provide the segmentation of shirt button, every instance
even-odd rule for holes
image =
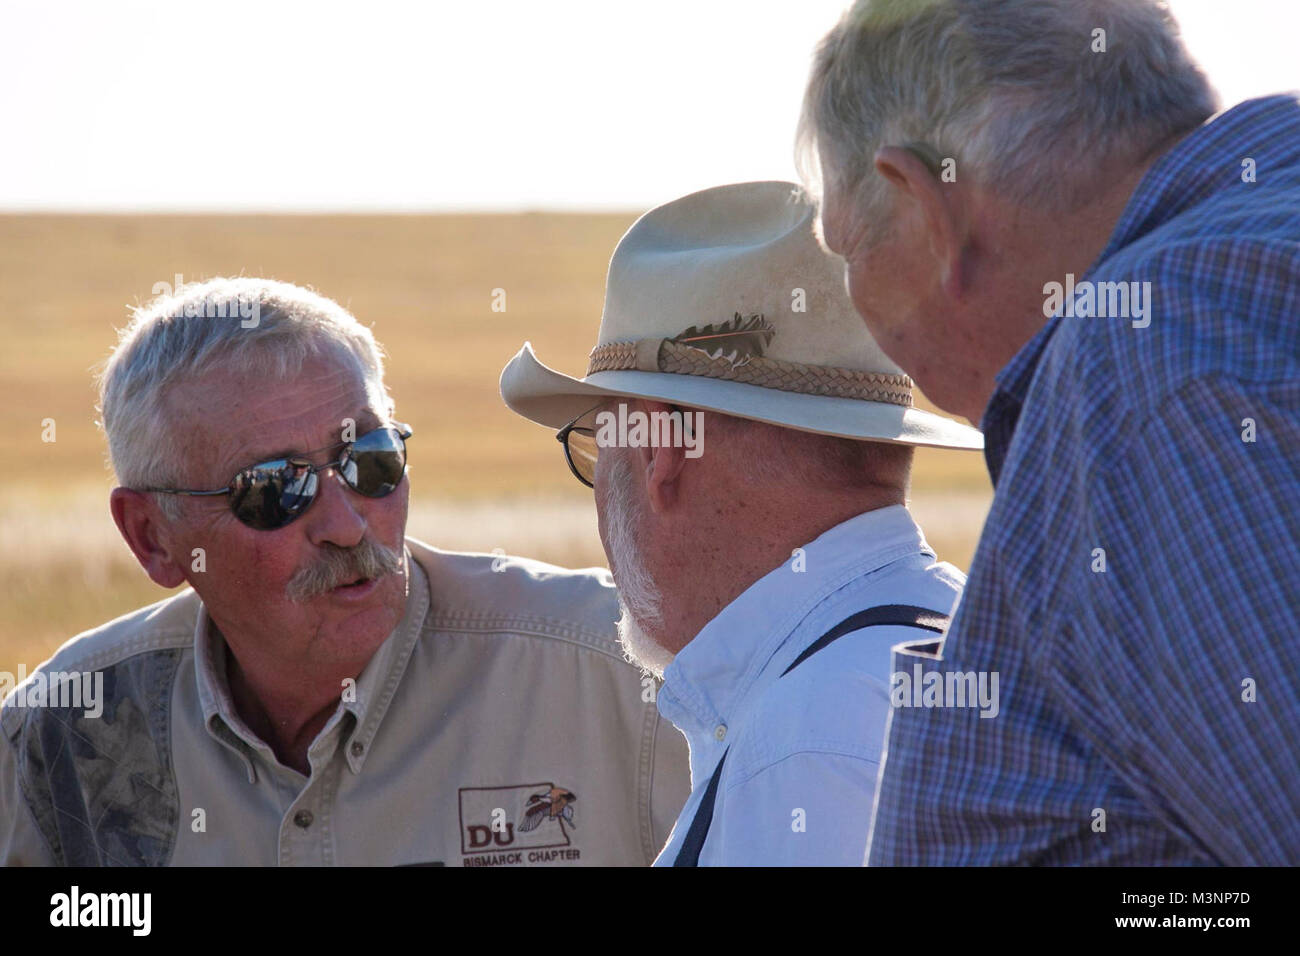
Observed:
[[[299,827],[305,829],[309,828],[314,821],[314,817],[311,811],[303,809],[297,812],[294,817],[294,823]]]
[[[364,744],[359,741],[353,741],[350,747],[350,752],[353,757],[361,757],[364,752]]]
[[[725,724],[720,724],[715,728],[714,735],[716,740],[720,742],[725,739],[727,732],[727,728]]]

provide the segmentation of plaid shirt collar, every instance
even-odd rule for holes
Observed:
[[[1184,138],[1151,166],[1130,198],[1106,246],[1085,275],[1091,275],[1100,264],[1171,219],[1240,179],[1243,160],[1252,152],[1257,129],[1291,126],[1297,131],[1295,136],[1269,138],[1269,164],[1282,166],[1297,161],[1297,151],[1287,145],[1300,142],[1300,103],[1292,93],[1248,100],[1217,116]],[[996,376],[996,388],[979,425],[985,436],[984,455],[991,479],[996,486],[1026,396],[1045,348],[1059,326],[1061,315],[1053,316]]]

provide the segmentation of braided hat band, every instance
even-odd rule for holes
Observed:
[[[732,183],[693,193],[649,210],[628,229],[610,258],[600,323],[585,375],[571,376],[541,362],[527,341],[502,372],[500,389],[507,406],[529,420],[560,431],[605,400],[626,398],[699,409],[814,434],[925,447],[980,450],[984,440],[976,429],[924,408],[919,388],[877,343],[847,292],[843,260],[827,252],[816,237],[817,205],[797,183],[774,182]]]
[[[852,369],[796,363],[752,355],[740,361],[664,338],[652,338],[628,342],[616,342],[596,347],[590,354],[587,376],[601,371],[636,370],[702,376],[802,394],[846,398],[885,403],[908,408],[913,407],[912,380],[907,375],[878,373]]]

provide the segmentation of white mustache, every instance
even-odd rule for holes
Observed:
[[[302,603],[341,585],[363,578],[378,578],[398,571],[402,566],[402,554],[366,537],[351,549],[327,544],[320,559],[295,573],[286,587],[286,594],[293,603]]]

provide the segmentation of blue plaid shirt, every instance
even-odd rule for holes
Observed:
[[[989,720],[970,707],[895,707],[867,857],[871,865],[1060,864],[1300,864],[1300,103],[1291,95],[1244,102],[1186,137],[1147,172],[1086,280],[1151,282],[1150,325],[1124,318],[1052,318],[1002,372],[982,424],[996,496],[940,660],[905,650],[896,652],[894,670],[941,681],[951,672],[998,672],[1000,714]]]

